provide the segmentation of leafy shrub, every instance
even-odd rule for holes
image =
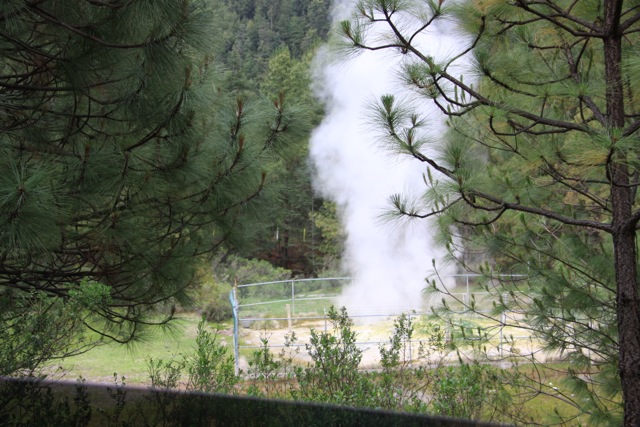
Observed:
[[[430,406],[433,413],[444,416],[478,420],[494,421],[504,419],[506,408],[512,407],[512,398],[502,383],[498,369],[490,365],[484,365],[477,362],[463,363],[458,367],[442,367],[437,370],[435,383],[433,389],[434,396]]]
[[[441,353],[445,348],[445,337],[438,325],[423,325],[423,330],[428,332],[427,337],[418,344],[412,342],[414,330],[413,317],[403,313],[394,320],[394,328],[388,344],[379,346],[382,370],[378,380],[382,389],[382,406],[387,409],[402,410],[412,412],[427,412],[427,403],[431,395],[431,388],[434,380],[433,371],[443,364],[445,356]]]
[[[291,278],[291,271],[286,269],[274,266],[267,261],[254,259],[248,259],[235,255],[231,255],[224,258],[220,255],[213,260],[212,267],[214,280],[218,283],[228,284],[232,286],[236,283],[240,285],[245,284],[267,282],[273,281],[286,280]]]
[[[393,332],[388,344],[380,346],[382,372],[364,372],[358,370],[362,357],[362,351],[356,344],[356,334],[353,330],[353,323],[344,307],[339,313],[332,307],[328,314],[332,329],[326,333],[311,329],[310,342],[305,345],[312,362],[305,366],[295,366],[293,360],[298,351],[295,335],[287,339],[284,347],[277,358],[271,351],[266,337],[262,338],[261,348],[253,352],[253,357],[249,362],[250,394],[273,397],[292,397],[300,400],[418,412],[426,412],[434,379],[433,368],[442,365],[444,358],[439,352],[444,349],[444,335],[439,328],[435,327],[423,346],[411,342],[413,331],[412,317],[403,314],[395,320]],[[415,362],[424,362],[424,366],[416,366]]]
[[[277,358],[270,350],[268,338],[262,336],[260,348],[254,351],[251,360],[249,361],[248,376],[251,382],[249,387],[248,394],[256,396],[269,397],[286,398],[290,387],[290,382],[293,378],[294,374],[293,365],[293,359],[299,352],[299,348],[295,345],[297,338],[294,331],[291,335],[285,335],[285,343]]]
[[[189,378],[187,384],[187,390],[200,391],[202,392],[231,393],[239,379],[235,372],[235,367],[233,357],[227,353],[228,348],[223,344],[218,341],[218,329],[213,333],[206,330],[206,319],[203,318],[198,327],[196,339],[196,347],[194,353],[185,357],[185,364]]]
[[[338,313],[332,306],[328,313],[333,332],[321,332],[311,329],[310,341],[306,348],[312,360],[312,364],[304,368],[298,366],[295,370],[295,376],[298,382],[298,389],[292,391],[294,398],[312,401],[357,406],[380,407],[380,389],[372,380],[370,376],[357,370],[362,358],[362,350],[356,346],[356,333],[352,330],[353,320],[348,317],[346,308],[342,308]]]
[[[232,318],[233,314],[233,310],[228,297],[228,292],[217,292],[212,295],[209,300],[201,311],[202,314],[208,322],[222,322]]]
[[[222,322],[232,318],[233,313],[229,297],[229,292],[236,283],[243,284],[285,280],[291,277],[291,271],[275,267],[265,261],[242,258],[236,255],[225,256],[220,253],[215,256],[211,263],[199,270],[196,279],[196,284],[191,290],[191,297],[193,301],[193,306],[184,308],[189,310],[194,309],[205,317],[208,322]],[[284,284],[280,287],[276,286],[241,288],[241,296],[245,297],[257,295],[264,296],[271,296],[290,293],[290,285]]]
[[[83,333],[85,329],[84,323],[96,312],[107,306],[111,301],[110,288],[99,283],[84,279],[78,284],[69,284],[68,297],[52,296],[42,291],[12,289],[0,291],[0,328],[2,335],[0,342],[0,376],[12,376],[39,377],[46,362],[53,359],[67,357],[87,350],[96,344]]]
[[[312,329],[309,343],[305,346],[312,361],[306,366],[293,366],[295,339],[288,341],[278,357],[274,356],[265,337],[249,362],[250,394],[271,397],[291,397],[300,400],[413,412],[487,421],[513,421],[515,414],[511,413],[515,402],[505,387],[501,370],[490,365],[461,363],[458,367],[445,367],[444,362],[448,353],[444,330],[439,323],[421,321],[421,334],[428,334],[419,343],[413,338],[415,317],[403,314],[394,319],[394,328],[388,343],[380,345],[381,367],[380,372],[363,372],[358,369],[362,358],[362,350],[358,348],[352,320],[344,307],[338,312],[332,307],[328,314],[331,325],[330,331],[320,332]]]
[[[186,390],[214,393],[231,393],[239,379],[235,372],[235,367],[233,356],[228,354],[228,347],[218,341],[218,330],[211,332],[207,330],[206,319],[204,315],[198,325],[196,339],[196,346],[193,353],[185,355],[181,361],[172,360],[168,361],[148,359],[147,366],[152,390],[165,390],[179,388],[185,369],[188,376],[185,385]]]
[[[70,396],[62,396],[58,393],[54,393],[51,387],[43,385],[39,378],[31,377],[14,382],[8,381],[3,382],[0,388],[0,424],[12,426],[72,426],[83,427],[88,425],[92,417],[92,410],[88,393],[83,379],[79,380],[75,387],[75,394],[71,402]]]

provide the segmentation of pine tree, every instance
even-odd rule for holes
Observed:
[[[56,346],[48,355],[78,351],[91,343],[79,340],[72,345],[54,333],[59,325],[46,317],[54,306],[65,321],[123,343],[137,338],[143,325],[165,323],[173,316],[172,305],[189,303],[186,291],[193,278],[198,258],[239,237],[240,224],[257,211],[265,178],[261,165],[296,126],[289,111],[279,100],[262,105],[225,95],[218,83],[216,12],[206,0],[112,1],[43,1],[7,0],[0,5],[0,255],[0,297],[5,356],[27,344],[27,331],[15,327],[35,324],[29,331]],[[10,371],[33,370],[33,366],[17,366]],[[158,305],[168,307],[161,317],[157,312]],[[81,337],[70,332],[69,340]]]
[[[376,112],[384,130],[384,137],[400,151],[414,157],[429,167],[426,211],[397,195],[393,200],[397,214],[412,217],[439,216],[442,227],[478,242],[480,237],[514,267],[534,257],[531,280],[524,287],[513,282],[508,298],[500,299],[496,311],[513,304],[524,311],[534,329],[551,348],[568,349],[578,361],[580,356],[610,372],[618,371],[619,383],[598,384],[596,409],[586,409],[594,415],[593,422],[613,423],[616,388],[622,392],[625,426],[635,426],[640,420],[640,300],[638,289],[637,231],[640,215],[636,194],[640,181],[637,138],[640,120],[637,114],[638,60],[635,46],[640,17],[636,12],[637,2],[587,0],[583,1],[404,1],[372,0],[358,2],[353,20],[342,22],[341,30],[348,44],[357,50],[391,49],[405,55],[403,80],[422,100],[432,102],[449,120],[450,132],[440,149],[423,130],[426,119],[391,95],[383,97]],[[421,37],[447,18],[455,19],[469,37],[468,42],[445,58],[436,58],[424,50]],[[463,58],[470,58],[475,82],[460,76]],[[449,234],[449,245],[456,243]]]

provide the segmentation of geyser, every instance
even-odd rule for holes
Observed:
[[[340,304],[347,307],[350,314],[387,313],[419,309],[422,301],[421,292],[426,285],[425,278],[434,272],[433,259],[442,274],[444,250],[435,246],[432,237],[431,225],[428,221],[390,222],[380,219],[393,208],[388,201],[390,194],[399,193],[417,197],[424,188],[423,174],[427,167],[416,160],[395,155],[379,143],[374,126],[370,122],[368,106],[388,92],[408,96],[396,82],[402,57],[381,52],[364,52],[346,61],[337,61],[323,50],[317,58],[318,95],[325,101],[326,117],[313,134],[310,143],[310,157],[315,170],[314,186],[321,195],[337,203],[341,220],[346,232],[346,245],[343,257],[345,271],[354,278],[353,284],[345,289]],[[347,19],[355,1],[336,0],[334,4],[334,20]],[[429,45],[446,54],[450,43],[450,37],[429,34]],[[434,108],[423,101],[426,114],[433,118],[432,127],[442,129],[442,117]]]

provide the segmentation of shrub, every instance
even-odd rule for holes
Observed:
[[[299,348],[295,345],[297,338],[294,331],[291,335],[285,335],[285,342],[284,346],[276,358],[270,349],[268,337],[261,337],[261,347],[253,352],[251,360],[248,361],[249,366],[247,374],[251,382],[248,392],[250,395],[275,398],[287,398],[289,392],[294,373],[293,368],[293,359],[299,352]]]
[[[42,384],[40,378],[30,377],[24,377],[19,381],[4,381],[0,387],[0,425],[18,426],[72,426],[83,427],[88,425],[92,417],[91,405],[87,389],[81,377],[75,387],[75,393],[71,402],[70,396],[54,393],[51,386]]]
[[[227,292],[217,292],[211,296],[211,298],[200,312],[208,322],[222,322],[232,318],[233,314],[233,310]]]
[[[229,292],[236,283],[243,284],[285,280],[291,278],[291,271],[281,268],[275,267],[266,261],[242,258],[236,255],[224,256],[218,253],[211,262],[210,267],[204,267],[199,270],[196,279],[197,285],[192,288],[191,295],[193,307],[182,307],[188,309],[194,309],[205,317],[208,322],[221,322],[231,319],[233,314],[231,304],[229,300]],[[290,287],[287,283],[282,286],[274,286],[241,288],[240,292],[242,297],[258,295],[267,297],[290,293]]]
[[[383,408],[413,412],[426,412],[427,404],[431,394],[430,389],[434,380],[433,370],[442,365],[445,357],[442,352],[445,348],[444,335],[438,325],[423,325],[423,331],[428,333],[427,337],[418,344],[411,342],[414,331],[413,317],[402,313],[394,321],[394,329],[388,343],[379,347],[382,371],[379,376],[378,381],[382,390],[382,402]]]
[[[147,364],[152,390],[165,390],[179,388],[185,369],[188,376],[185,385],[186,390],[213,393],[231,393],[239,379],[235,372],[233,356],[229,355],[227,346],[218,341],[218,330],[211,332],[207,330],[206,319],[204,315],[198,325],[196,339],[196,346],[192,354],[185,355],[181,361],[171,360],[167,362],[160,360],[148,359]]]
[[[274,266],[267,261],[254,259],[248,259],[235,255],[231,255],[227,257],[218,256],[212,262],[213,276],[216,282],[227,284],[233,286],[236,282],[239,284],[245,284],[284,280],[291,278],[292,272],[286,269]]]
[[[331,306],[328,315],[332,326],[332,332],[321,332],[311,329],[310,343],[305,346],[312,360],[312,364],[306,368],[296,367],[295,374],[299,388],[292,392],[294,398],[305,400],[355,406],[380,407],[380,389],[372,379],[370,375],[357,371],[362,357],[362,351],[356,345],[356,333],[352,330],[353,320],[348,317],[346,308],[342,308],[339,313]]]
[[[430,406],[433,413],[444,416],[478,420],[494,421],[502,419],[506,416],[505,410],[512,407],[512,398],[502,383],[499,370],[491,365],[484,365],[477,362],[463,363],[458,367],[442,367],[437,370],[435,383],[433,389],[434,397]]]
[[[225,286],[231,287],[237,283],[238,285],[246,284],[277,281],[286,280],[292,277],[291,271],[280,267],[275,267],[265,260],[247,259],[234,255],[226,257],[218,256],[213,262],[213,275],[215,283]],[[273,286],[240,288],[241,297],[256,296],[254,295],[267,296],[272,296],[288,291],[289,287],[285,285],[283,287]]]
[[[223,344],[218,341],[218,329],[213,332],[206,331],[206,320],[204,317],[198,326],[195,352],[185,358],[185,364],[188,374],[187,390],[199,391],[211,393],[231,393],[239,379],[235,372],[235,368],[233,357],[227,354],[228,348]]]

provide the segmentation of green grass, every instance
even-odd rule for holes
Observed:
[[[52,368],[61,367],[65,380],[75,380],[82,377],[91,382],[102,382],[113,383],[114,372],[120,378],[124,375],[127,384],[148,384],[147,363],[148,358],[167,360],[182,360],[182,356],[193,352],[195,345],[196,329],[200,318],[196,315],[185,314],[173,324],[173,331],[164,331],[159,327],[154,329],[140,342],[130,345],[125,345],[112,342],[97,347],[83,354],[52,362]],[[226,341],[230,350],[229,354],[233,354],[231,336],[220,335],[220,339]],[[221,329],[228,329],[233,328],[230,322],[221,325]]]
[[[245,307],[240,307],[240,318],[259,317],[287,317],[287,304],[291,307],[290,309],[294,311],[293,316],[296,317],[301,316],[322,315],[333,305],[335,305],[335,299],[328,296],[326,299],[303,299],[307,297],[302,297],[294,300],[283,298],[270,303]],[[249,304],[255,302],[261,302],[259,299],[251,298],[241,300],[241,304]],[[315,298],[310,293],[308,297]]]
[[[182,319],[176,323],[174,333],[165,333],[159,328],[147,337],[146,341],[133,346],[128,346],[112,343],[101,346],[81,355],[66,359],[54,364],[62,367],[66,374],[65,379],[74,380],[81,376],[90,382],[101,382],[113,384],[113,375],[117,372],[118,378],[125,377],[128,385],[147,385],[149,381],[146,362],[150,358],[168,360],[182,360],[183,356],[194,351],[197,325],[200,319],[197,315],[183,315]],[[575,409],[550,396],[540,395],[521,404],[520,411],[538,422],[551,422],[556,409],[562,417],[568,418],[575,413]],[[562,384],[560,371],[566,366],[559,364],[539,365],[542,383]],[[232,337],[222,334],[218,336],[228,344],[229,355],[233,355]],[[585,416],[562,425],[567,426],[576,426],[587,422]],[[249,358],[255,349],[241,349],[241,354]],[[221,325],[221,330],[230,331],[232,327],[230,322]]]

